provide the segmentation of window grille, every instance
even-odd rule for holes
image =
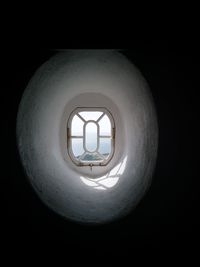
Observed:
[[[115,127],[113,118],[110,112],[105,108],[76,108],[71,114],[68,121],[67,126],[67,142],[68,152],[70,157],[75,164],[79,166],[104,166],[108,164],[112,157],[114,152],[115,138]]]

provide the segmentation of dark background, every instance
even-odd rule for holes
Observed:
[[[15,132],[17,110],[22,95],[30,79],[39,66],[47,60],[59,50],[54,48],[16,48],[2,51],[2,59],[1,63],[4,67],[1,90],[2,95],[1,100],[2,111],[1,116],[2,167],[1,178],[1,194],[3,198],[3,234],[1,239],[7,252],[16,251],[23,254],[30,253],[34,257],[47,252],[49,257],[56,253],[56,255],[63,255],[67,258],[73,257],[79,260],[91,258],[98,262],[107,258],[114,259],[130,257],[134,261],[135,257],[141,254],[143,259],[148,252],[157,257],[164,252],[163,262],[172,253],[181,257],[187,254],[192,256],[198,253],[199,247],[199,176],[195,169],[198,165],[197,141],[195,129],[199,122],[197,111],[199,64],[197,57],[197,45],[193,42],[162,40],[119,40],[106,45],[106,48],[124,49],[121,51],[139,68],[149,84],[153,95],[158,116],[159,130],[159,143],[158,158],[152,184],[148,192],[134,211],[126,217],[118,221],[105,225],[92,227],[77,224],[63,219],[45,206],[36,196],[23,172],[16,147]],[[88,48],[87,44],[74,43],[67,48]],[[90,48],[105,48],[104,44],[96,43],[88,46]]]

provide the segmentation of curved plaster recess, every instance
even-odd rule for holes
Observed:
[[[151,179],[156,159],[158,139],[158,131],[156,115],[151,95],[147,84],[138,69],[122,54],[113,50],[70,50],[54,56],[39,68],[29,83],[22,98],[19,108],[17,120],[17,141],[22,163],[31,184],[42,201],[57,213],[68,219],[83,223],[105,223],[119,218],[125,215],[133,209],[141,199],[151,183]],[[88,165],[81,167],[74,164],[69,156],[67,146],[67,123],[71,113],[78,107],[87,107],[91,108],[100,107],[108,109],[115,122],[115,150],[112,158],[106,166],[95,166],[91,169]]]

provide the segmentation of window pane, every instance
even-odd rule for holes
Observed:
[[[84,153],[83,144],[83,139],[81,138],[72,138],[72,151],[74,155],[78,160],[80,156]]]
[[[82,120],[76,115],[75,115],[72,120],[71,127],[71,135],[76,136],[83,136],[83,124],[84,124]]]
[[[92,152],[96,150],[97,148],[97,125],[95,124],[96,123],[90,122],[86,125],[85,130],[85,146],[88,151]]]
[[[111,124],[110,120],[107,115],[104,115],[100,121],[99,120],[100,131],[100,135],[107,135],[111,136]]]
[[[95,152],[93,153],[89,153],[85,152],[87,153],[82,158],[83,161],[92,161],[90,162],[95,161],[102,161],[102,159],[99,154]]]
[[[97,121],[99,117],[103,114],[103,112],[95,111],[85,111],[83,112],[79,112],[79,116],[80,114],[82,118],[83,117],[86,121],[91,120]]]
[[[100,138],[99,149],[99,153],[103,155],[103,156],[107,158],[111,152],[111,139],[109,138]]]

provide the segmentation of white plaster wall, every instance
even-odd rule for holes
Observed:
[[[131,63],[119,52],[108,50],[72,50],[58,54],[42,65],[31,80],[25,91],[20,104],[17,121],[17,134],[18,146],[24,168],[31,183],[41,200],[56,212],[69,219],[85,223],[104,223],[121,217],[131,210],[143,196],[150,184],[156,158],[158,138],[158,130],[155,112],[151,95],[147,84],[142,76],[135,66]],[[70,113],[77,107],[105,107],[110,111],[114,118],[116,126],[116,141],[114,157],[106,167],[93,167],[92,173],[89,167],[79,167],[73,164],[68,155],[67,150],[66,127]]]

